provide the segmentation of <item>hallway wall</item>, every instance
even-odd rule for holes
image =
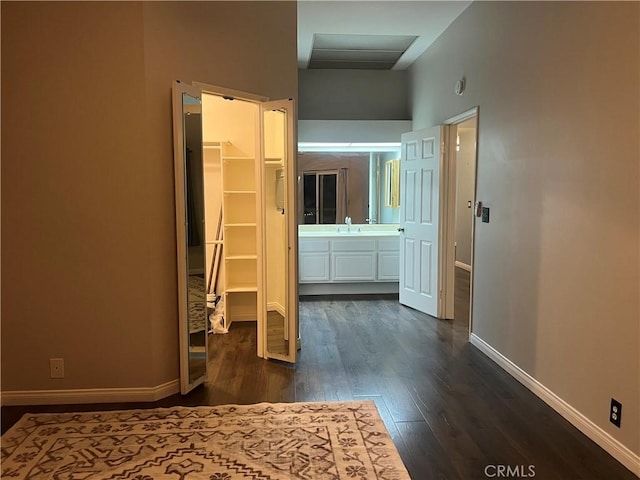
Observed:
[[[640,358],[639,185],[639,4],[631,2],[474,2],[417,61],[410,70],[414,130],[430,126],[479,105],[478,177],[477,198],[491,209],[490,223],[476,223],[473,325],[474,333],[634,453],[640,453]],[[618,429],[607,421],[611,396],[623,403],[622,427]],[[463,76],[468,84],[464,96],[455,96],[454,85]]]

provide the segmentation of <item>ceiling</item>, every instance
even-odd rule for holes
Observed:
[[[410,66],[469,5],[472,1],[403,1],[389,0],[367,1],[351,1],[331,0],[327,1],[301,0],[298,4],[298,68],[352,68],[404,70]]]

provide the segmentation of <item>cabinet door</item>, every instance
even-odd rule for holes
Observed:
[[[378,252],[377,280],[382,281],[399,281],[399,252],[384,251],[386,252]]]
[[[330,262],[329,253],[307,253],[301,252],[299,255],[299,281],[302,283],[324,283],[330,281]]]
[[[380,238],[377,240],[378,252],[377,279],[379,281],[399,281],[399,237],[393,237],[391,238]]]
[[[333,260],[332,265],[332,280],[337,281],[374,281],[376,273],[376,256],[375,252],[365,252],[361,253],[351,252],[333,252],[332,256]]]

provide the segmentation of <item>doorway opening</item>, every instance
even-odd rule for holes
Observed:
[[[445,123],[449,125],[449,172],[447,201],[448,207],[447,220],[449,224],[447,230],[449,236],[448,247],[452,249],[447,262],[448,290],[447,303],[450,308],[448,317],[460,322],[468,322],[471,333],[474,240],[477,154],[478,122],[477,108],[450,119]]]
[[[221,337],[240,322],[252,322],[256,332],[256,356],[295,363],[297,330],[297,285],[287,279],[295,277],[296,262],[291,257],[295,249],[295,218],[289,213],[296,210],[293,186],[294,164],[290,159],[294,153],[293,101],[289,99],[270,101],[262,97],[200,84],[188,85],[175,81],[173,90],[177,249],[180,331],[181,389],[183,394],[205,381],[208,361]]]

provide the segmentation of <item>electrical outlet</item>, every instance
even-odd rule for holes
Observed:
[[[50,358],[50,378],[64,378],[64,358]]]
[[[621,424],[621,415],[622,407],[621,403],[612,398],[611,400],[610,415],[610,422],[619,428],[620,428]]]

